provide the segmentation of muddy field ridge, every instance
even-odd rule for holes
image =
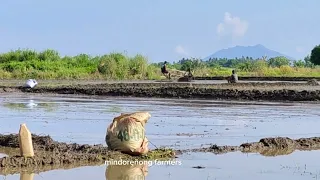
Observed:
[[[246,82],[231,84],[226,83],[224,84],[208,84],[186,83],[188,82],[180,83],[167,82],[157,83],[116,83],[94,84],[62,85],[41,86],[41,85],[34,88],[26,88],[19,86],[0,86],[0,93],[13,93],[17,92],[32,93],[43,93],[66,94],[96,95],[101,96],[114,96],[137,97],[173,98],[182,98],[205,99],[222,100],[220,99],[231,100],[256,100],[279,101],[320,101],[320,84],[316,81],[311,81],[309,82],[296,83],[286,82],[274,82],[270,83],[262,82],[252,82],[248,83]]]

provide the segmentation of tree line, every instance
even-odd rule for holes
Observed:
[[[303,67],[310,68],[314,68],[318,65],[320,65],[320,44],[311,51],[311,55],[306,56],[303,60],[292,61],[287,58],[283,56],[275,57],[267,59],[267,57],[262,57],[258,59],[255,59],[251,57],[244,57],[231,59],[223,58],[211,58],[207,61],[202,60],[197,58],[184,58],[176,62],[169,64],[169,68],[172,68],[185,71],[189,68],[194,69],[200,69],[205,67],[214,68],[224,67],[237,69],[241,71],[253,71],[265,67],[276,67],[287,66],[303,68]],[[155,65],[159,67],[163,63],[156,63]]]

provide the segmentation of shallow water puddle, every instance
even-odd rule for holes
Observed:
[[[138,164],[132,166],[128,165],[116,165],[89,167],[84,167],[67,170],[57,170],[49,171],[38,174],[34,174],[34,180],[47,179],[45,180],[64,179],[75,179],[79,180],[92,179],[120,180],[135,179],[150,179],[154,180],[171,179],[184,179],[188,180],[199,179],[217,180],[221,179],[247,179],[251,180],[258,179],[262,180],[277,179],[288,179],[292,180],[309,179],[315,179],[320,177],[320,164],[313,160],[320,158],[320,154],[318,151],[306,152],[301,152],[297,151],[289,156],[264,157],[256,154],[231,153],[220,155],[215,155],[208,153],[194,153],[182,155],[177,161],[181,161],[181,164],[171,165],[159,164],[159,162],[149,162],[153,166],[148,166],[148,163],[138,165]],[[19,174],[6,176],[7,180],[19,179]],[[205,168],[192,168],[197,166],[203,167]]]

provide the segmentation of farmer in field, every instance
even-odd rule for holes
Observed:
[[[185,75],[186,76],[190,78],[194,77],[193,76],[192,71],[191,73],[191,68],[188,68],[188,69]]]
[[[232,70],[232,74],[228,79],[228,83],[237,83],[238,81],[238,77],[236,73],[235,74],[235,70]]]
[[[167,61],[165,61],[163,66],[161,67],[161,71],[163,75],[167,77],[168,79],[172,79],[171,78],[170,76],[171,76],[167,69],[166,65],[167,63]]]

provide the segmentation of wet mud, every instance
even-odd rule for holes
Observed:
[[[176,157],[174,151],[169,149],[158,149],[150,151],[147,155],[141,156],[131,156],[120,152],[112,151],[100,144],[98,145],[80,145],[75,143],[71,144],[54,141],[50,136],[39,136],[32,133],[32,137],[35,153],[35,157],[25,158],[18,155],[19,149],[18,135],[14,134],[8,135],[0,135],[0,152],[9,155],[0,159],[0,174],[21,172],[21,170],[38,171],[42,171],[48,169],[52,169],[60,167],[69,166],[75,167],[79,166],[98,165],[104,164],[108,160],[118,160],[120,159],[129,160],[164,159],[171,159]],[[7,148],[11,149],[9,152]]]
[[[217,154],[221,154],[239,151],[243,153],[258,153],[264,156],[272,156],[287,155],[292,153],[297,150],[320,150],[320,137],[316,137],[295,139],[291,139],[287,137],[265,138],[261,139],[259,142],[245,143],[238,146],[224,146],[212,145],[208,147],[195,149],[183,150],[158,149],[150,151],[146,156],[132,156],[118,152],[108,150],[108,148],[101,145],[80,145],[75,143],[71,144],[54,141],[50,136],[40,136],[32,134],[33,143],[35,151],[35,156],[31,158],[24,158],[19,155],[19,148],[18,137],[14,133],[9,135],[0,135],[0,152],[8,155],[0,159],[0,174],[6,175],[18,173],[23,171],[35,173],[36,172],[42,172],[57,169],[65,169],[83,166],[88,166],[101,165],[110,160],[138,160],[142,161],[147,160],[165,160],[177,158],[176,156],[184,153],[193,152],[205,152]]]
[[[248,143],[244,143],[239,146],[219,146],[215,144],[209,147],[196,149],[186,150],[181,151],[181,153],[190,152],[210,152],[216,154],[224,154],[224,153],[240,151],[244,153],[258,153],[264,156],[272,156],[287,155],[292,153],[297,150],[305,151],[308,150],[320,150],[320,137],[302,138],[294,140],[287,137],[277,137],[275,138],[264,138],[257,142]]]
[[[239,76],[238,79],[242,81],[306,81],[314,79],[320,81],[320,77],[243,77]],[[227,78],[225,77],[220,76],[218,77],[194,77],[194,80],[224,80]]]
[[[317,81],[309,81],[311,82],[299,83],[282,82],[270,83],[244,83],[226,84],[204,84],[182,83],[124,83],[102,84],[81,85],[59,86],[41,86],[31,89],[19,87],[12,87],[4,86],[0,87],[0,92],[14,92],[37,93],[71,94],[91,95],[110,96],[144,97],[167,98],[186,98],[207,99],[222,100],[220,99],[233,100],[257,100],[280,101],[320,101],[320,86]]]

